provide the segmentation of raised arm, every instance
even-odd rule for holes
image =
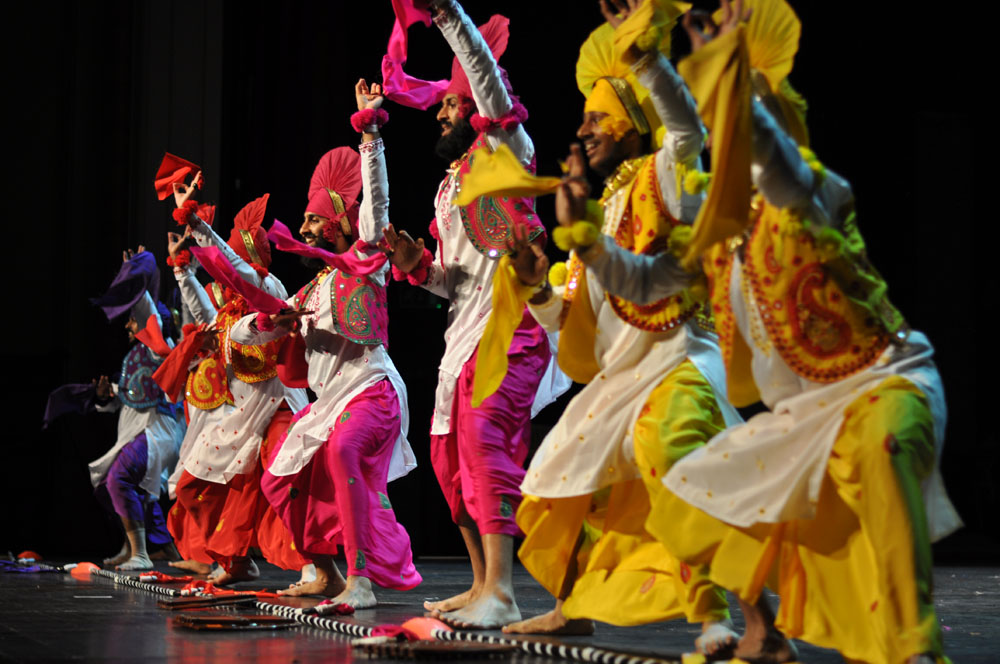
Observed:
[[[853,193],[848,182],[832,171],[825,170],[822,178],[814,172],[800,150],[798,145],[780,126],[763,104],[754,99],[752,107],[753,150],[752,155],[752,176],[754,184],[769,202],[777,207],[793,209],[815,224],[839,227],[853,209],[854,202]]]
[[[214,321],[217,312],[208,295],[196,277],[195,270],[191,265],[174,266],[173,271],[174,276],[177,281],[183,303],[190,312],[195,322],[199,324],[208,324]],[[176,264],[182,250],[184,239],[190,236],[190,226],[183,236],[173,233],[168,233],[168,253]]]
[[[359,232],[361,240],[370,244],[377,244],[383,239],[383,230],[389,226],[389,198],[384,144],[376,124],[365,129],[360,147],[363,194],[359,214]],[[364,79],[360,79],[356,85],[355,90],[359,112],[366,109],[379,110],[384,99],[381,84],[373,84],[370,88]]]
[[[682,221],[691,222],[696,218],[703,196],[687,194],[679,185],[678,169],[697,168],[704,143],[704,131],[695,102],[682,79],[664,55],[658,52],[651,52],[645,54],[632,65],[641,84],[647,88],[657,114],[666,129],[663,143],[657,155],[657,173],[664,201],[671,215]]]
[[[479,114],[486,118],[499,119],[513,110],[513,103],[508,93],[499,67],[488,45],[482,35],[460,5],[454,0],[439,0],[433,3],[435,11],[434,20],[457,58],[468,79]],[[499,128],[490,129],[487,134],[491,147],[495,149],[501,142],[507,144],[518,158],[525,164],[529,163],[534,155],[534,146],[526,131],[520,124],[510,131]]]

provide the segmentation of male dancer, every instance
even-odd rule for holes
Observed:
[[[714,334],[703,329],[704,289],[690,288],[641,308],[603,291],[610,284],[648,290],[650,282],[637,282],[615,257],[622,255],[670,256],[670,249],[689,231],[701,199],[679,190],[678,173],[696,168],[704,137],[695,104],[660,48],[670,50],[666,38],[646,52],[633,44],[623,52],[629,64],[615,61],[613,40],[640,23],[635,31],[647,32],[653,12],[633,16],[635,5],[616,15],[602,2],[606,22],[582,46],[576,77],[586,98],[583,123],[578,130],[589,166],[607,178],[601,202],[602,236],[587,218],[583,152],[575,145],[567,161],[570,176],[557,192],[556,213],[562,226],[589,227],[588,241],[574,243],[567,284],[556,292],[545,280],[546,258],[539,252],[519,251],[513,265],[522,283],[542,285],[529,302],[531,312],[547,330],[561,329],[559,363],[584,389],[573,399],[532,460],[522,487],[525,497],[517,518],[527,537],[518,554],[529,571],[558,599],[554,611],[505,627],[505,632],[591,632],[590,618],[623,626],[683,617],[702,624],[700,651],[719,656],[735,645],[724,592],[702,575],[685,568],[647,531],[651,504],[663,489],[660,480],[673,463],[740,418],[725,399],[725,373]],[[661,121],[666,131],[662,146],[652,154],[648,150]],[[670,22],[659,30],[669,36]]]
[[[184,472],[176,487],[178,499],[205,539],[205,550],[222,568],[212,579],[218,585],[255,578],[260,574],[248,551],[251,546],[259,546],[268,562],[286,569],[300,569],[308,563],[295,548],[290,534],[281,526],[260,490],[260,479],[267,449],[286,430],[293,413],[308,404],[304,390],[286,388],[277,377],[278,343],[263,347],[246,347],[230,339],[231,327],[249,310],[245,299],[235,294],[222,309],[217,311],[189,266],[174,268],[183,299],[199,324],[216,326],[223,365],[208,368],[203,377],[196,373],[189,379],[196,393],[207,386],[216,400],[231,398],[233,404],[219,403],[224,415],[217,421],[206,422],[191,443],[190,453],[184,457]],[[238,215],[228,244],[196,215],[197,203],[188,199],[176,210],[199,245],[218,247],[243,279],[278,297],[287,295],[282,283],[266,270],[270,262],[270,250],[262,224],[267,195],[248,204]],[[183,238],[176,234],[169,234],[171,256],[178,256]],[[214,373],[216,382],[231,370],[227,393],[210,384]],[[199,385],[199,377],[208,379],[210,385]]]
[[[498,66],[490,47],[506,41],[506,19],[495,15],[483,30],[493,38],[490,45],[457,3],[449,0],[432,3],[433,19],[456,55],[453,77],[436,118],[442,129],[436,152],[452,164],[435,198],[436,215],[429,232],[438,240],[436,257],[403,232],[396,234],[390,225],[386,235],[396,275],[450,300],[445,354],[441,361],[431,433],[431,452],[435,473],[467,547],[474,572],[470,590],[442,601],[425,603],[425,607],[442,620],[466,628],[495,628],[520,618],[512,584],[513,538],[520,533],[514,515],[521,499],[519,487],[530,438],[530,410],[551,357],[546,334],[525,309],[508,354],[508,368],[500,388],[475,409],[471,404],[478,346],[492,311],[492,284],[499,259],[507,252],[513,226],[526,225],[531,239],[544,240],[543,230],[529,201],[482,198],[464,208],[453,203],[469,165],[468,153],[482,145],[492,150],[505,143],[525,166],[534,162],[534,144],[521,124],[528,114],[511,96],[505,73]]]
[[[290,313],[245,316],[233,329],[233,339],[246,344],[268,344],[284,338],[286,343],[303,343],[309,385],[318,399],[296,414],[262,481],[265,495],[293,535],[298,549],[316,565],[316,579],[282,592],[288,595],[322,594],[361,610],[378,604],[371,585],[407,591],[422,581],[413,564],[408,533],[396,519],[387,495],[387,482],[407,474],[417,463],[406,438],[409,422],[406,388],[386,350],[388,317],[385,289],[388,266],[377,244],[388,221],[388,187],[385,179],[384,152],[378,130],[385,118],[379,86],[370,92],[362,80],[355,89],[360,113],[369,116],[357,129],[364,130],[361,161],[351,148],[333,149],[322,157],[313,176],[301,231],[305,246],[288,238],[277,246],[304,256],[325,255],[326,259],[310,258],[306,262],[319,273],[290,300]],[[348,569],[346,581],[332,559],[340,546],[344,548]],[[365,192],[359,211],[356,199],[362,184]]]
[[[723,240],[710,246],[700,261],[711,282],[711,297],[731,389],[744,402],[759,396],[770,410],[716,436],[708,445],[679,461],[663,480],[668,489],[652,507],[658,518],[654,532],[687,564],[708,568],[711,579],[738,595],[748,626],[736,656],[761,661],[791,661],[796,655],[786,636],[837,649],[849,660],[875,662],[943,662],[940,627],[933,611],[930,542],[961,525],[945,494],[936,466],[946,418],[943,391],[926,337],[910,329],[886,296],[886,284],[868,261],[856,223],[853,198],[848,182],[823,166],[806,148],[805,104],[786,81],[800,30],[793,11],[781,0],[723,3],[720,26],[705,21],[703,31],[686,22],[697,52],[680,67],[699,100],[714,99],[718,105],[704,115],[718,150],[748,158],[724,163],[713,175],[713,195],[724,201],[750,201],[750,178],[760,194],[745,208],[746,230],[736,235],[721,226],[722,216],[705,217],[705,238]],[[760,591],[769,578],[782,601],[777,620]],[[726,122],[739,114],[743,103],[748,123]],[[787,52],[781,63],[760,55]]]
[[[169,348],[158,348],[159,354],[138,341],[125,356],[119,382],[113,385],[102,375],[96,389],[97,411],[110,412],[120,409],[117,442],[106,454],[89,464],[91,480],[99,496],[121,519],[127,538],[120,554],[103,562],[122,570],[145,570],[153,567],[145,545],[148,538],[153,544],[168,545],[171,541],[158,502],[166,475],[174,468],[185,428],[150,375],[160,363]],[[168,321],[161,314],[147,289],[115,289],[126,281],[141,278],[155,292],[158,279],[155,258],[140,245],[137,253],[126,252],[124,265],[108,294],[96,300],[110,317],[131,310],[127,326],[130,342],[146,328],[151,317],[160,331]],[[124,303],[114,294],[127,291],[139,292],[138,298]]]

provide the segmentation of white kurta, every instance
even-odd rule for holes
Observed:
[[[452,204],[458,192],[456,174],[452,171],[440,185],[435,200],[435,221],[438,239],[434,263],[431,267],[425,288],[449,300],[448,323],[445,333],[446,348],[440,364],[431,435],[447,435],[452,429],[451,418],[458,377],[464,365],[476,350],[492,311],[492,283],[500,255],[486,256],[479,252],[466,235],[458,207]],[[456,5],[445,21],[439,21],[438,25],[468,77],[478,111],[485,118],[499,118],[511,111],[512,103],[505,88],[496,63],[484,39],[461,7]],[[505,143],[523,164],[528,165],[534,157],[533,143],[522,125],[509,131],[498,128],[489,131],[486,137],[492,150]],[[536,394],[532,414],[536,413],[569,388],[569,381],[551,365]]]
[[[738,526],[813,518],[830,454],[844,420],[844,411],[852,401],[894,374],[912,381],[926,396],[934,423],[935,445],[938,460],[943,442],[946,409],[942,383],[932,359],[933,349],[924,335],[913,330],[902,345],[891,345],[873,366],[836,383],[824,384],[803,379],[791,370],[769,343],[751,343],[753,378],[769,410],[719,434],[709,444],[680,460],[663,479],[665,485],[679,497],[718,519]],[[821,188],[813,193],[812,174],[799,155],[796,147],[757,105],[754,110],[754,181],[769,200],[807,211],[808,218],[827,224],[839,224],[838,212],[843,201],[851,199],[849,187],[837,174],[829,173]],[[922,485],[931,539],[940,539],[961,526],[961,521],[947,497],[937,464]],[[729,294],[739,332],[745,339],[754,339],[751,329],[765,330],[750,289],[741,289],[742,265],[737,257],[729,286]]]
[[[284,399],[293,412],[301,410],[308,402],[305,390],[285,387],[277,377],[254,383],[242,382],[232,371],[231,358],[232,348],[227,339],[221,338],[220,343],[227,368],[228,384],[235,406],[225,404],[211,411],[212,415],[199,417],[197,428],[189,426],[189,439],[185,440],[185,454],[182,461],[185,470],[199,479],[224,484],[237,475],[253,472],[258,460],[261,442],[274,415]],[[243,279],[277,297],[286,298],[287,292],[281,282],[271,273],[262,278],[206,224],[199,223],[193,226],[193,234],[200,246],[214,246],[220,249]],[[217,312],[197,280],[192,269],[175,270],[184,300],[198,322],[213,323]]]
[[[101,412],[112,412],[120,408],[116,442],[108,452],[88,464],[91,483],[96,487],[103,481],[122,448],[140,434],[145,433],[147,440],[147,469],[139,486],[154,498],[158,498],[166,483],[167,477],[174,470],[178,460],[178,452],[185,434],[184,424],[171,414],[158,412],[156,407],[137,409],[123,404],[117,398],[105,406],[96,408]],[[159,316],[152,299],[148,293],[133,307],[132,316],[142,328],[150,315]],[[111,386],[117,395],[118,388],[116,384]]]
[[[302,319],[302,334],[306,345],[305,357],[308,364],[308,384],[317,396],[308,413],[294,424],[268,471],[277,477],[297,474],[336,429],[342,412],[354,397],[384,379],[389,379],[398,397],[401,416],[401,431],[393,447],[388,479],[393,480],[406,474],[416,466],[416,459],[406,437],[410,425],[406,387],[384,347],[355,343],[336,333],[330,293],[336,271],[330,273],[314,289],[302,306],[315,313]],[[382,230],[387,223],[388,190],[385,176],[383,143],[380,139],[362,146],[362,172],[365,195],[359,212],[359,232],[361,239],[373,245],[382,237]],[[254,323],[257,315],[250,315],[240,320],[232,329],[232,339],[242,344],[261,344],[281,337],[288,332],[280,328],[269,332],[258,331]],[[377,284],[384,285],[388,268],[387,263],[385,269],[369,276]],[[290,305],[294,306],[293,298],[289,298]]]
[[[663,332],[646,332],[619,319],[605,293],[605,287],[635,298],[655,300],[677,292],[675,282],[665,289],[663,280],[638,278],[633,254],[613,244],[619,224],[632,222],[624,218],[630,187],[624,186],[606,201],[601,251],[583,253],[581,257],[588,265],[585,274],[590,302],[597,319],[594,354],[601,372],[572,400],[533,458],[521,487],[523,493],[543,497],[566,497],[589,494],[611,484],[639,478],[631,430],[651,392],[686,359],[690,359],[713,388],[727,425],[742,421],[726,399],[725,371],[715,336],[691,321],[676,329]],[[698,197],[679,197],[676,186],[675,163],[695,164],[701,144],[701,127],[695,106],[682,82],[664,58],[650,58],[637,65],[668,131],[667,138],[655,157],[661,195],[672,215],[689,224],[696,217]],[[563,300],[558,293],[542,306],[530,306],[531,311],[547,330],[558,329]],[[684,274],[668,261],[652,259],[658,270],[665,269],[680,277]]]

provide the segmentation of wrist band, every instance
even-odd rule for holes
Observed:
[[[351,124],[355,131],[372,133],[376,131],[386,124],[388,120],[388,112],[381,108],[377,109],[366,108],[351,115]]]

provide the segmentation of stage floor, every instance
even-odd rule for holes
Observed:
[[[395,661],[352,653],[350,637],[307,626],[264,632],[203,632],[174,627],[171,620],[179,613],[156,608],[157,595],[99,579],[81,583],[67,574],[0,574],[0,660],[35,662],[57,661],[236,662],[348,662],[354,659],[373,663]],[[1000,633],[1000,568],[990,567],[936,568],[936,608],[944,629],[946,651],[955,663],[999,662],[997,643]],[[426,559],[417,562],[425,583],[410,592],[376,591],[380,604],[376,609],[361,611],[343,620],[367,625],[398,624],[422,613],[421,602],[450,596],[467,588],[471,577],[466,560]],[[599,624],[593,637],[559,637],[558,642],[676,660],[682,652],[692,650],[698,628],[676,621],[664,624],[624,628]],[[515,582],[518,602],[525,617],[549,610],[553,600],[517,565]],[[264,564],[260,581],[236,585],[245,589],[280,588],[297,579],[297,575]],[[837,653],[798,643],[802,662],[822,663],[842,661]],[[516,662],[556,661],[534,655],[516,654]],[[318,600],[306,598],[287,602],[298,606],[310,606]],[[157,570],[174,573],[165,563],[157,563]],[[236,615],[236,609],[211,609]]]

